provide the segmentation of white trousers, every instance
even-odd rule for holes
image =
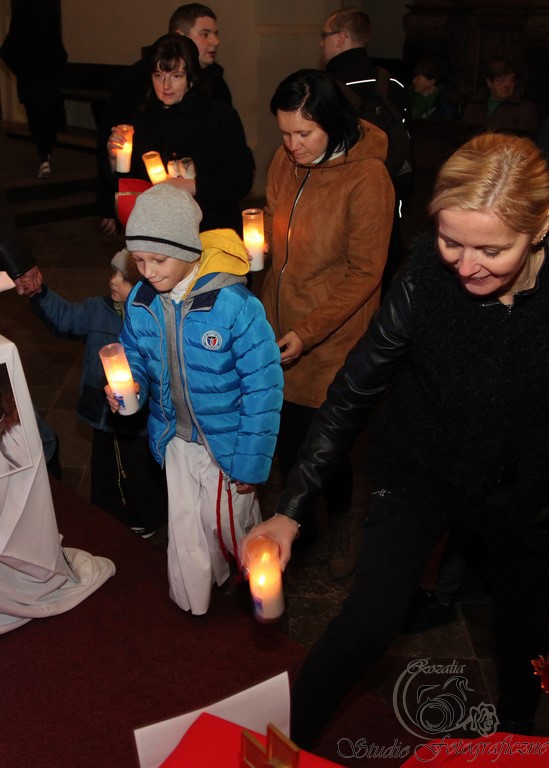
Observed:
[[[236,556],[235,548],[239,542],[260,519],[259,504],[255,493],[238,494],[233,483],[227,489],[225,479],[219,494],[220,471],[204,446],[182,440],[175,437],[167,444],[166,457],[166,470],[168,490],[168,576],[170,597],[179,607],[196,615],[205,614],[209,606],[212,583],[220,585],[230,576],[230,567],[223,550]]]

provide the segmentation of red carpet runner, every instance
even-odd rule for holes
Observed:
[[[117,569],[115,576],[83,603],[67,613],[47,619],[37,619],[0,638],[0,767],[10,768],[136,768],[138,764],[133,737],[134,728],[200,707],[236,692],[286,669],[293,675],[306,652],[274,627],[259,625],[252,617],[246,595],[226,596],[216,592],[208,615],[196,618],[181,611],[168,597],[165,555],[102,512],[88,505],[62,484],[51,482],[62,543],[113,559]]]

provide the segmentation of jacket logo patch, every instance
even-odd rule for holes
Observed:
[[[223,341],[221,335],[217,332],[212,330],[204,333],[202,337],[202,344],[206,349],[215,350],[221,349]]]

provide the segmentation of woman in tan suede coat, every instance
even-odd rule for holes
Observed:
[[[331,75],[315,70],[302,70],[289,76],[278,87],[270,104],[282,134],[284,145],[277,151],[269,169],[267,188],[266,227],[272,262],[264,284],[262,299],[280,347],[285,380],[284,403],[278,445],[278,458],[284,480],[292,466],[315,413],[326,397],[326,390],[351,349],[365,331],[380,300],[380,287],[392,224],[394,200],[393,187],[384,164],[388,139],[377,127],[359,119],[341,86]],[[351,504],[352,476],[348,464],[325,492],[330,512],[346,512]]]

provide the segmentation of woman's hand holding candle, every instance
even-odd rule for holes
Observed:
[[[107,144],[107,149],[112,172],[116,171],[118,153],[122,151],[126,142],[125,134],[120,130],[118,126],[113,126]]]
[[[111,133],[108,140],[107,145],[108,154],[111,159],[115,160],[117,153],[123,146],[125,142],[124,136],[118,129],[116,125],[111,128]]]
[[[130,172],[133,141],[133,136],[134,128],[130,125],[118,125],[112,127],[109,139],[107,143],[107,149],[111,166],[111,170],[123,173]]]
[[[299,524],[294,520],[282,514],[278,514],[268,520],[255,526],[240,543],[240,555],[242,564],[245,569],[249,569],[249,557],[246,550],[248,545],[258,538],[263,537],[271,538],[277,542],[280,549],[280,563],[281,571],[285,571],[284,570],[291,557],[291,548],[293,541],[297,538],[299,531]]]

